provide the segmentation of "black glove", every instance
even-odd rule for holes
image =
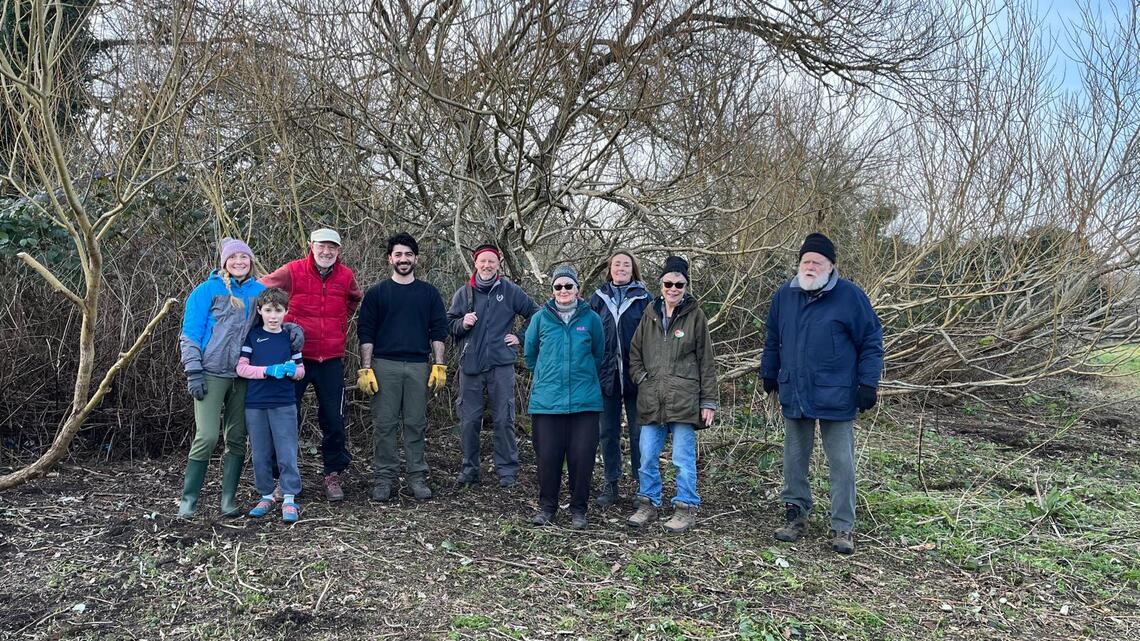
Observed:
[[[295,354],[302,351],[304,343],[304,334],[302,328],[296,323],[288,322],[290,323],[283,323],[282,327],[288,331],[290,338],[290,349]]]
[[[776,379],[770,378],[763,378],[762,382],[765,393],[772,393],[778,391],[778,383]]]
[[[869,410],[875,406],[877,402],[877,388],[865,385],[859,385],[857,389],[857,396],[856,403],[859,411],[862,412]]]
[[[192,370],[186,372],[188,392],[195,400],[203,400],[207,392],[206,378],[202,370]]]

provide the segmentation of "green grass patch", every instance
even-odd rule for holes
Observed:
[[[489,617],[482,615],[455,615],[451,621],[451,627],[456,629],[479,630],[486,630],[492,627],[493,622]]]
[[[1135,376],[1140,374],[1140,344],[1122,345],[1097,351],[1090,357],[1093,363],[1104,366],[1108,366],[1119,372]]]

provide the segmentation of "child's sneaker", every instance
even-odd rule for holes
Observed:
[[[282,520],[287,523],[292,523],[299,520],[299,508],[295,503],[291,502],[282,503]]]
[[[248,516],[256,518],[264,517],[272,508],[274,503],[271,499],[263,498],[258,501],[258,503],[248,512]]]

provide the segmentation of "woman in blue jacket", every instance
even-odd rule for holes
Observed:
[[[222,240],[218,269],[192,291],[186,302],[180,339],[181,359],[187,379],[188,391],[194,400],[195,434],[189,454],[179,512],[181,518],[195,515],[209,460],[222,431],[225,444],[223,464],[221,511],[224,516],[235,516],[244,512],[234,499],[245,458],[246,430],[244,411],[246,380],[237,377],[236,370],[241,348],[251,324],[253,301],[265,287],[250,276],[254,256],[248,245],[239,240],[227,238]]]
[[[602,396],[599,375],[605,360],[605,342],[601,319],[579,295],[579,277],[573,266],[565,265],[555,269],[552,275],[553,296],[532,318],[526,332],[524,355],[527,367],[534,372],[528,410],[532,417],[539,486],[539,511],[533,519],[534,524],[541,526],[553,523],[557,509],[564,461],[568,469],[570,497],[571,526],[583,530],[588,524],[586,514],[598,438],[598,416],[602,409]]]

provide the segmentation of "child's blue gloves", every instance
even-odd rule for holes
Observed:
[[[284,363],[267,366],[265,372],[266,377],[276,378],[279,379],[290,378],[296,374],[296,363],[293,361],[288,361]]]

